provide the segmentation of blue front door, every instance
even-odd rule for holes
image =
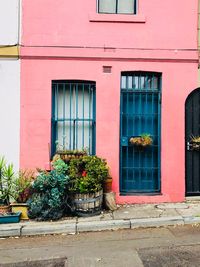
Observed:
[[[161,116],[160,112],[161,100],[161,77],[159,73],[145,72],[123,72],[121,78],[121,94],[120,117],[120,190],[121,194],[148,193],[153,193],[160,192],[160,124]],[[153,144],[147,147],[135,146],[130,143],[130,137],[139,137],[145,134],[149,134],[153,140]]]

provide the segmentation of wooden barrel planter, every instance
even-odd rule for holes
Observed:
[[[101,190],[95,193],[81,194],[75,193],[70,195],[70,203],[69,205],[73,214],[78,216],[85,217],[98,215],[100,214],[102,209],[103,195],[103,190]]]

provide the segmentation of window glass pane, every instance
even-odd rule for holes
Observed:
[[[121,82],[121,86],[124,90],[126,87],[126,76],[122,76]]]
[[[116,0],[99,0],[99,13],[116,13]]]
[[[133,78],[132,80],[133,77],[132,76],[128,76],[128,89],[132,89],[133,85]]]
[[[118,8],[117,13],[130,14],[134,14],[134,1],[136,0],[118,0]]]

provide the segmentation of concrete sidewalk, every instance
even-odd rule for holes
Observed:
[[[92,217],[83,218],[71,217],[67,217],[62,220],[54,222],[46,222],[26,221],[15,224],[0,224],[0,238],[9,237],[41,235],[54,234],[76,234],[81,232],[102,231],[107,230],[132,229],[142,227],[159,227],[171,225],[200,224],[200,201],[193,201],[195,200],[182,203],[145,204],[127,205],[119,206],[117,210],[113,212],[105,211],[101,215]]]

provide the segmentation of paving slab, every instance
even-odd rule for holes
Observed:
[[[193,203],[189,204],[189,205],[188,209],[179,209],[177,210],[180,215],[185,216],[200,216],[200,203]]]
[[[174,217],[168,217],[156,218],[138,219],[131,219],[131,228],[148,227],[158,227],[172,225],[183,225],[184,223],[184,221],[182,217],[181,216],[178,216]]]
[[[21,235],[24,236],[39,235],[44,234],[42,235],[51,234],[64,234],[62,233],[71,234],[75,234],[76,232],[76,223],[75,221],[73,222],[59,223],[43,222],[42,224],[42,222],[34,224],[34,223],[23,225],[22,229],[21,230]]]
[[[147,204],[149,205],[137,205],[125,207],[122,207],[117,210],[113,212],[113,218],[116,219],[125,219],[140,218],[144,218],[159,217],[162,212],[161,210],[155,208],[155,205],[151,205]]]
[[[17,224],[12,224],[2,225],[1,223],[0,228],[0,237],[9,237],[20,236],[21,234],[21,227],[22,229],[21,225]]]
[[[166,209],[164,210],[169,209],[188,209],[189,207],[189,205],[185,203],[163,203],[165,204],[160,204],[155,206],[155,208],[162,209]]]
[[[77,220],[78,222],[91,221],[104,221],[111,220],[113,219],[113,215],[112,212],[107,212],[109,213],[103,213],[97,216],[85,217],[78,217]]]
[[[82,222],[78,222],[77,225],[77,232],[97,231],[110,230],[126,229],[130,229],[130,220],[111,220],[109,221],[100,221]]]
[[[164,210],[160,210],[160,217],[167,217],[180,216],[180,215],[176,209],[162,209]]]

